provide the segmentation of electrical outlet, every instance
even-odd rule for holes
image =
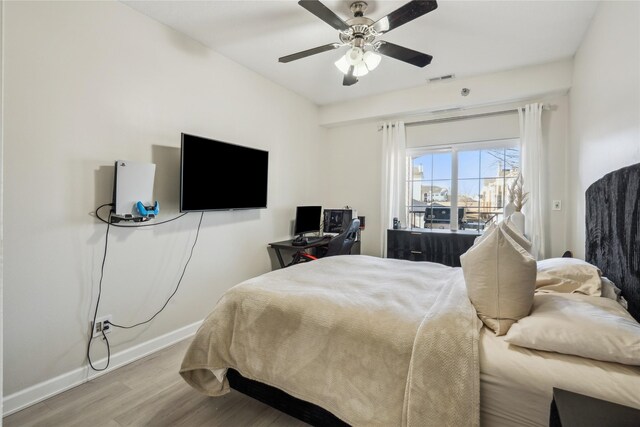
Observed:
[[[112,321],[112,315],[107,315],[97,318],[96,319],[95,324],[90,324],[92,328],[92,335],[94,338],[102,336],[103,332],[106,334],[110,333],[112,329],[111,323]]]
[[[560,211],[561,209],[561,200],[553,200],[552,205],[552,210]]]

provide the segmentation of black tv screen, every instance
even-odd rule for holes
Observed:
[[[267,208],[268,152],[261,150],[182,133],[181,142],[181,158],[180,207],[181,212],[196,211],[245,209]]]

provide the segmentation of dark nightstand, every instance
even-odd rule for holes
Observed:
[[[549,427],[636,427],[640,426],[640,410],[606,401],[560,389],[554,387],[550,414]]]

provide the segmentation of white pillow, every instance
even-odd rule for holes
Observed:
[[[474,239],[474,244],[472,245],[476,245],[478,244],[485,238],[489,235],[490,235],[492,231],[496,228],[496,223],[492,222],[484,230],[482,234]]]
[[[501,228],[505,232],[522,247],[528,252],[531,253],[532,243],[515,227],[511,221],[505,220],[498,223],[493,222],[484,230],[483,234],[477,237],[474,241],[474,245],[479,243],[481,241],[487,236],[497,227]]]
[[[495,227],[482,236],[481,240],[461,256],[461,263],[469,297],[482,321],[498,335],[504,335],[512,324],[521,318],[528,315],[532,306],[536,274],[536,260],[520,246],[503,230],[499,227]]]
[[[532,246],[532,242],[526,238],[514,224],[510,221],[505,220],[500,223],[499,226],[501,228],[513,239],[523,248],[528,252],[531,253]]]
[[[601,279],[601,296],[607,298],[611,299],[618,302],[623,308],[628,309],[628,304],[626,300],[621,295],[621,290],[612,282],[608,278],[603,276]]]
[[[616,302],[607,298],[596,298],[575,293],[573,294],[535,294],[532,314],[520,320],[510,328],[504,340],[514,345],[534,349],[574,355],[594,359],[631,365],[640,365],[640,324]]]
[[[539,261],[537,267],[536,292],[582,293],[586,295],[597,296],[601,296],[601,272],[597,267],[579,259],[571,258],[553,258]]]

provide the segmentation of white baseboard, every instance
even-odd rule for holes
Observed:
[[[34,404],[105,374],[141,358],[174,344],[195,334],[195,333],[203,321],[199,321],[117,353],[111,355],[110,367],[106,370],[99,372],[93,371],[87,366],[77,369],[32,386],[3,398],[3,416],[9,415]],[[95,366],[104,366],[107,358],[93,362]]]

